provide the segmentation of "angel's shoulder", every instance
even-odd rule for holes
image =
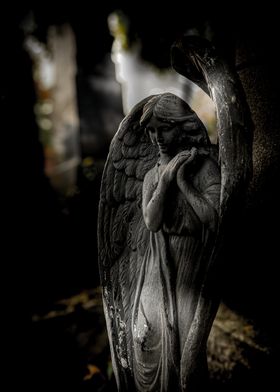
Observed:
[[[201,174],[206,173],[214,175],[216,175],[220,173],[220,169],[217,160],[210,156],[206,156],[202,163],[201,167],[200,168],[200,172]]]
[[[156,188],[158,181],[158,174],[157,167],[156,165],[150,169],[146,174],[144,178],[143,187],[143,189],[144,193],[145,193],[154,189],[155,188]]]
[[[149,182],[153,181],[154,182],[157,176],[157,167],[156,165],[154,166],[149,170],[147,172],[145,175],[144,180],[145,182]]]
[[[220,169],[217,161],[213,158],[209,156],[205,157],[205,158],[200,166],[198,171],[196,175],[196,179],[200,186],[200,188],[206,188],[214,184],[219,184],[221,180],[221,178]]]

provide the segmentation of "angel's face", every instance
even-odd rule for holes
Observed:
[[[176,124],[168,123],[158,119],[156,117],[152,117],[148,124],[147,123],[146,130],[148,131],[150,138],[153,143],[157,144],[161,153],[166,154],[170,154],[174,149],[177,145],[178,139],[178,129]]]

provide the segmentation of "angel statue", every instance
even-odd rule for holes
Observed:
[[[217,148],[211,144],[205,126],[187,103],[169,92],[148,97],[134,107],[122,122],[112,142],[103,175],[100,198],[99,213],[99,261],[105,314],[115,377],[119,391],[203,391],[207,377],[206,343],[217,308],[218,301],[212,298],[208,276],[212,276],[211,269],[220,237],[222,195],[227,195],[230,187],[222,188],[227,184],[223,159],[218,160]]]

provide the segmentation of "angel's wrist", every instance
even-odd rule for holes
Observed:
[[[160,179],[159,184],[160,188],[163,188],[168,186],[171,180],[171,176],[166,175],[168,174],[163,174]]]

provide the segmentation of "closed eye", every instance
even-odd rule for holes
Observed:
[[[188,135],[193,136],[199,135],[199,133],[200,133],[198,129],[191,129],[187,131]]]

